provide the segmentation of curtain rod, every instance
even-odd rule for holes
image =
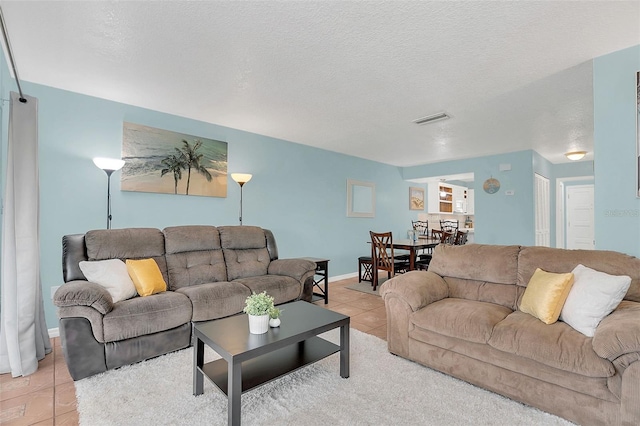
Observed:
[[[0,24],[2,28],[2,33],[7,50],[17,85],[19,94],[19,101],[23,103],[27,103],[27,100],[24,96],[22,91],[19,78],[17,69],[10,44],[6,27],[1,5],[0,8]]]

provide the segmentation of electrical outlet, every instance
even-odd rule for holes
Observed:
[[[51,299],[53,300],[55,292],[56,292],[59,287],[60,286],[54,286],[56,287],[51,287]]]
[[[513,190],[506,190],[505,193],[505,195],[509,196],[513,196],[515,193],[515,191]]]

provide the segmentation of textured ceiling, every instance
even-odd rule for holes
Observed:
[[[394,165],[405,166],[529,149],[533,149],[554,163],[566,161],[562,153],[572,150],[593,151],[592,58],[640,43],[640,2],[481,2],[324,1],[108,2],[1,2],[21,79],[365,158]],[[418,127],[412,120],[445,110],[452,119]]]

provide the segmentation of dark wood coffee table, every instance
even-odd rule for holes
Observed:
[[[244,314],[216,320],[195,324],[193,328],[194,363],[193,378],[193,392],[196,396],[203,393],[203,376],[207,378],[228,396],[228,425],[241,425],[241,394],[261,385],[340,351],[340,375],[344,378],[349,378],[349,317],[303,301],[297,301],[279,306],[282,311],[280,328],[270,328],[267,333],[258,335],[249,333],[248,318]],[[340,327],[340,346],[318,337],[319,334]],[[223,358],[204,365],[204,347],[205,343]]]

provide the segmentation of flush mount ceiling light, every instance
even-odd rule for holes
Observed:
[[[565,155],[569,160],[574,161],[580,160],[586,156],[587,152],[585,151],[572,151],[574,152],[569,152],[565,153]]]
[[[413,120],[413,122],[419,125],[427,124],[433,122],[448,119],[451,117],[445,112],[441,112],[439,113],[427,116]]]

